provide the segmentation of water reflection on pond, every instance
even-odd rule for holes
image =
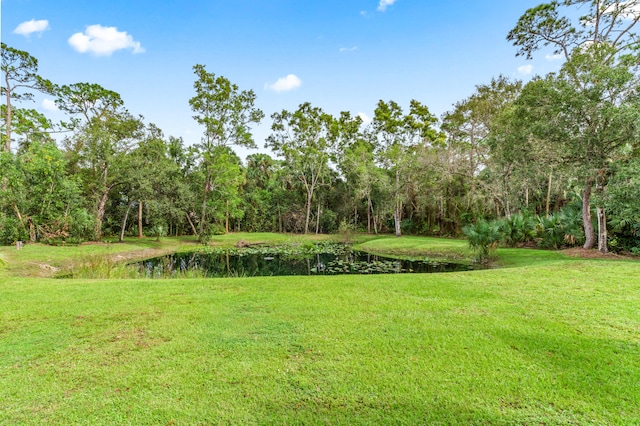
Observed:
[[[361,274],[398,273],[430,273],[464,271],[474,269],[472,265],[449,262],[399,260],[375,255],[343,247],[339,250],[333,250],[311,254],[289,254],[262,252],[258,253],[252,252],[243,253],[238,251],[209,253],[203,252],[179,253],[147,260],[135,263],[140,275],[147,277],[166,277],[192,274],[205,277],[237,277],[260,276]]]

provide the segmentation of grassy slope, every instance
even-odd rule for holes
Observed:
[[[425,254],[432,258],[436,258],[441,257],[451,259],[469,259],[473,256],[468,248],[465,240],[421,237],[406,236],[399,238],[392,236],[383,236],[357,244],[357,248],[368,251],[420,258],[425,256]]]
[[[77,246],[48,246],[40,244],[28,244],[20,251],[8,246],[0,247],[0,259],[6,263],[5,268],[0,265],[0,276],[30,277],[45,277],[54,275],[56,271],[67,266],[95,257],[112,257],[115,261],[118,256],[125,254],[160,253],[174,251],[182,247],[198,247],[194,240],[184,239],[164,239],[159,243],[152,239],[128,239],[125,243],[109,244],[89,244]]]
[[[384,423],[501,424],[640,424],[640,265],[636,262],[579,260],[551,252],[505,250],[500,260],[512,268],[453,274],[172,280],[50,280],[10,277],[0,278],[0,424],[26,423],[145,424],[289,423],[376,424]],[[407,239],[406,252],[422,253],[429,240]],[[389,251],[401,251],[402,239],[394,239]]]

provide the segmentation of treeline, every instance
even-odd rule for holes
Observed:
[[[240,89],[224,77],[208,72],[203,64],[194,66],[194,95],[188,102],[204,132],[200,143],[188,147],[180,138],[166,137],[160,128],[128,112],[120,95],[90,82],[60,86],[39,76],[37,60],[27,53],[2,44],[3,95],[7,101],[2,106],[2,152],[0,156],[0,243],[8,244],[18,240],[76,242],[128,235],[196,235],[204,242],[212,235],[232,231],[255,231],[332,233],[341,230],[458,236],[464,228],[473,239],[491,241],[491,220],[501,220],[501,237],[513,243],[543,241],[543,235],[554,235],[554,246],[580,244],[588,248],[640,251],[640,103],[637,36],[632,30],[640,18],[637,1],[583,1],[591,10],[575,24],[562,15],[564,7],[575,8],[574,2],[545,4],[527,11],[508,35],[520,54],[531,57],[545,42],[565,57],[560,71],[522,83],[501,76],[476,87],[476,91],[438,119],[420,101],[413,100],[406,111],[395,101],[379,101],[370,124],[344,111],[336,117],[309,103],[271,114],[271,133],[265,143],[277,157],[255,153],[242,162],[232,148],[239,146],[256,148],[250,127],[266,118],[255,105],[255,92]],[[36,91],[50,95],[69,119],[55,124],[28,105]]]

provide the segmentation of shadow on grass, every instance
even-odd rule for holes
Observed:
[[[612,339],[603,339],[577,334],[566,334],[540,332],[528,333],[513,331],[506,331],[494,334],[511,349],[515,357],[519,357],[524,366],[523,371],[536,371],[535,380],[548,388],[548,403],[568,411],[581,413],[584,407],[572,405],[572,401],[587,401],[591,412],[583,413],[589,418],[600,419],[601,424],[618,424],[623,421],[627,424],[640,424],[640,386],[640,344],[636,341]]]

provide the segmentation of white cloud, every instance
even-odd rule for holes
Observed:
[[[367,125],[372,122],[372,120],[369,116],[362,112],[358,112],[358,115],[361,119],[364,125]]]
[[[32,19],[31,21],[27,21],[22,23],[17,26],[13,33],[21,35],[28,36],[34,33],[41,33],[49,28],[49,24],[48,20],[38,20]]]
[[[56,111],[59,109],[58,108],[54,101],[49,99],[44,99],[41,104],[43,109],[47,111]]]
[[[387,7],[392,5],[394,4],[396,0],[380,0],[379,3],[377,10],[381,12],[382,12],[386,11]]]
[[[547,54],[546,53],[545,58],[547,61],[555,61],[563,59],[565,57],[561,54]]]
[[[301,86],[302,82],[300,78],[293,74],[290,74],[285,77],[279,78],[274,84],[265,83],[265,89],[273,91],[277,93],[288,91],[292,90]]]
[[[520,74],[527,75],[532,73],[533,69],[533,65],[529,64],[527,65],[525,65],[518,67],[518,71]]]
[[[134,54],[145,52],[140,43],[141,42],[134,41],[132,36],[124,31],[120,31],[115,27],[104,27],[100,25],[89,25],[84,33],[74,33],[68,40],[69,44],[77,51],[81,53],[85,53],[89,52],[99,56],[108,56],[117,50],[126,49],[131,49]]]
[[[613,2],[602,12],[604,16],[608,14],[613,15],[618,15],[618,19],[627,20],[632,20],[637,19],[640,15],[640,3],[638,3],[634,0],[626,0],[628,1],[617,2]],[[590,26],[594,26],[594,19],[590,19],[589,17],[582,17],[580,20],[583,25]]]
[[[620,16],[626,20],[631,20],[635,19],[640,16],[640,3],[631,0],[627,0],[619,3],[613,3],[606,9],[604,13],[611,13],[620,12]]]
[[[357,50],[359,48],[356,46],[354,46],[349,48],[343,47],[339,49],[339,52],[352,52]]]

